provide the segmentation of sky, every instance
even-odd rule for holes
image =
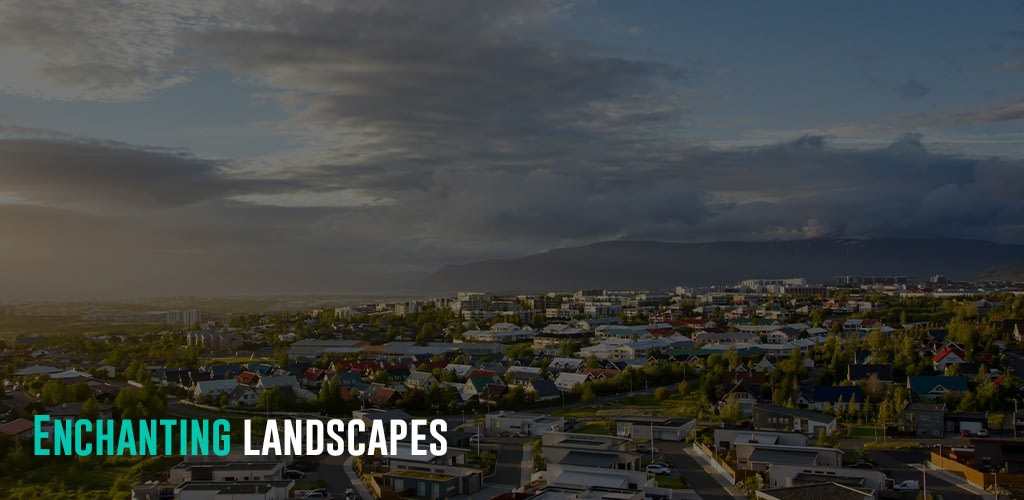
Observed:
[[[443,0],[428,1],[112,0],[8,0],[0,4],[0,258],[5,264],[0,299],[336,292],[393,288],[447,264],[506,257],[607,240],[716,241],[888,237],[958,237],[1024,244],[1024,1],[702,2],[519,1]]]

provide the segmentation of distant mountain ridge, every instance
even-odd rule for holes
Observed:
[[[752,278],[804,277],[811,283],[828,283],[834,275],[900,275],[926,278],[934,274],[941,274],[956,280],[978,278],[984,271],[994,267],[1019,262],[1024,258],[1024,245],[1012,245],[976,240],[948,239],[875,238],[859,240],[847,239],[818,239],[754,242],[678,243],[642,241],[609,241],[578,247],[557,249],[520,258],[492,260],[443,267],[423,280],[423,289],[435,291],[476,290],[500,293],[605,288],[663,289],[681,285],[729,284]]]

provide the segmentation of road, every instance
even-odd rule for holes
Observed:
[[[701,498],[707,500],[725,500],[733,498],[718,481],[707,472],[699,461],[687,454],[685,450],[691,446],[684,443],[664,442],[656,442],[656,446],[662,452],[674,471],[680,473]]]
[[[522,474],[523,448],[526,439],[507,438],[496,439],[500,448],[496,473],[492,478],[485,479],[485,483],[508,485],[510,490],[521,486]],[[489,444],[487,439],[485,437],[485,445]]]
[[[326,455],[315,472],[317,478],[323,481],[327,484],[327,488],[333,497],[338,498],[345,498],[344,494],[347,489],[352,488],[352,484],[344,470],[344,462],[348,455],[336,456]]]
[[[896,483],[906,480],[916,480],[920,483],[925,482],[922,471],[914,467],[925,462],[928,458],[928,449],[914,449],[912,450],[898,450],[876,451],[869,452],[870,459],[878,465],[878,470],[883,472]],[[929,494],[937,494],[942,496],[943,500],[968,500],[977,499],[978,496],[949,482],[934,472],[929,472],[927,476],[926,485]]]

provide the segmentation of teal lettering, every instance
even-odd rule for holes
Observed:
[[[149,420],[140,422],[140,426],[138,436],[138,453],[142,455],[156,455],[157,428],[156,421]]]
[[[133,425],[133,421],[122,421],[119,437],[119,441],[117,449],[117,455],[122,456],[127,451],[129,455],[138,455],[134,433]]]
[[[92,444],[83,439],[83,434],[89,433],[93,431],[93,424],[90,420],[81,419],[74,422],[74,432],[75,454],[79,456],[88,456],[92,454],[93,447]]]
[[[34,454],[38,456],[48,456],[51,454],[50,450],[43,447],[42,443],[49,434],[43,431],[42,430],[42,425],[50,420],[50,415],[36,415],[34,418]]]
[[[96,423],[96,455],[111,455],[115,452],[113,443],[114,437],[113,421],[109,420],[98,420]],[[127,420],[122,423],[131,424]]]
[[[228,456],[230,449],[230,421],[223,419],[218,419],[214,421],[214,454],[218,456]]]

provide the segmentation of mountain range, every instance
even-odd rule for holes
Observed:
[[[950,239],[873,238],[869,239],[816,239],[752,242],[680,243],[645,241],[612,241],[552,250],[519,258],[491,260],[444,267],[422,280],[422,288],[433,291],[479,290],[497,293],[569,290],[592,288],[615,289],[663,289],[683,285],[733,284],[745,279],[802,277],[813,283],[829,283],[835,275],[895,275],[925,278],[938,273],[954,280],[975,279],[1008,265],[1024,262],[1024,246],[976,240]]]

